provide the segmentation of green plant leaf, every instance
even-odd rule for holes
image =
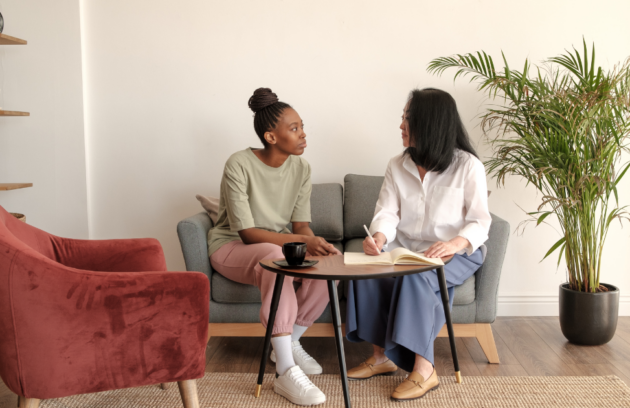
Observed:
[[[560,246],[567,240],[565,239],[567,238],[563,237],[555,243],[549,250],[541,261],[545,259],[550,255]]]
[[[543,66],[533,65],[525,58],[522,72],[510,69],[505,55],[502,51],[503,67],[496,68],[492,59],[485,51],[438,58],[430,62],[428,70],[438,74],[452,68],[455,72],[455,78],[466,76],[488,95],[492,103],[480,116],[480,125],[492,148],[492,158],[485,162],[488,173],[495,177],[498,186],[505,185],[511,176],[522,178],[527,186],[533,185],[543,197],[537,211],[528,213],[529,221],[535,220],[537,226],[543,223],[550,214],[555,214],[563,237],[547,253],[544,259],[559,248],[558,264],[565,258],[571,281],[584,290],[599,282],[602,253],[609,226],[613,220],[629,221],[628,207],[608,208],[619,205],[618,187],[630,168],[630,163],[623,154],[630,153],[630,57],[607,72],[597,65],[595,44],[590,50],[584,38],[581,51],[574,47],[546,60]]]
[[[540,225],[544,220],[546,217],[554,213],[552,212],[547,212],[540,216],[537,221],[536,226]]]

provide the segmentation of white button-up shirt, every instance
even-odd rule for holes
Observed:
[[[457,253],[470,255],[480,247],[485,260],[486,249],[483,243],[488,239],[491,217],[488,208],[486,175],[484,165],[475,156],[457,149],[455,160],[448,169],[441,174],[432,171],[427,172],[422,182],[417,167],[409,155],[402,153],[391,159],[388,165],[370,229],[372,235],[379,231],[387,237],[387,249],[390,251],[398,247],[403,247],[416,252],[422,252],[438,241],[446,242],[458,236],[462,236],[470,242],[470,246]]]

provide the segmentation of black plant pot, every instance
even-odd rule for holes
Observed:
[[[559,293],[559,304],[560,324],[562,332],[569,342],[581,345],[601,345],[610,341],[615,334],[618,318],[619,299],[620,293],[618,288],[612,285],[601,283],[608,288],[609,292],[592,293],[580,292],[569,289],[568,283],[560,284]]]

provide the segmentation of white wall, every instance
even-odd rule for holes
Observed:
[[[440,78],[426,74],[426,65],[432,58],[483,49],[498,58],[504,49],[512,65],[520,65],[526,56],[537,62],[581,41],[583,35],[597,44],[599,61],[605,66],[629,56],[628,0],[591,2],[533,0],[528,2],[499,0],[423,2],[411,1],[248,0],[220,1],[109,0],[100,2],[81,0],[81,10],[90,232],[92,238],[153,236],[164,245],[170,270],[185,269],[175,230],[178,221],[201,210],[194,194],[217,195],[223,164],[231,153],[259,143],[252,126],[252,114],[245,105],[254,88],[267,85],[295,107],[306,123],[309,145],[305,156],[313,167],[313,182],[342,182],[345,173],[383,175],[388,159],[401,150],[398,127],[400,114],[410,88],[436,86],[451,92],[458,102],[461,114],[482,156],[490,154],[474,118],[482,111],[483,96],[463,80],[454,85],[451,72]],[[538,263],[558,235],[551,227],[542,226],[511,237],[500,288],[500,313],[505,314],[557,315],[557,289],[565,277],[563,268],[556,270],[554,258]],[[504,189],[496,189],[491,179],[490,210],[509,221],[514,229],[525,216],[518,206],[532,212],[541,199],[520,180],[512,178]],[[630,243],[629,230],[613,226],[606,249],[603,280],[630,291],[630,265],[624,255]],[[18,108],[34,106],[37,93],[21,100],[14,91],[11,100]],[[630,203],[630,180],[621,187],[621,202]],[[0,164],[1,174],[33,167]],[[630,314],[630,298],[624,297],[621,314]],[[40,29],[36,34],[46,38],[59,30]],[[26,88],[33,75],[19,81]],[[42,50],[49,60],[56,51]],[[22,158],[35,161],[31,151]],[[22,2],[3,1],[15,7]],[[43,8],[48,2],[32,1]],[[0,122],[4,134],[7,119]]]
[[[5,26],[4,33],[27,40],[29,45],[21,46],[0,45],[0,90],[0,106],[8,110],[29,111],[31,117],[0,117],[0,182],[33,182],[34,188],[0,192],[0,205],[9,211],[26,214],[29,223],[56,235],[78,238],[88,238],[87,198],[84,138],[79,7],[79,0],[35,1],[0,0],[0,11],[4,14]]]

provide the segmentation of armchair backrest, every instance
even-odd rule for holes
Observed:
[[[0,205],[0,245],[4,245],[18,249],[26,249],[27,247],[52,260],[56,260],[54,240],[51,235],[32,226],[18,220],[4,209]]]
[[[52,241],[47,233],[18,220],[0,206],[0,375],[8,387],[15,392],[23,389],[18,373],[19,357],[17,342],[18,334],[16,330],[16,324],[20,323],[29,324],[20,314],[20,310],[16,310],[15,306],[21,299],[15,299],[14,288],[22,286],[24,281],[35,275],[32,270],[24,266],[24,259],[37,259],[44,263],[50,263],[54,258],[54,250]],[[37,283],[34,277],[34,281],[30,283],[31,288],[37,288]]]

